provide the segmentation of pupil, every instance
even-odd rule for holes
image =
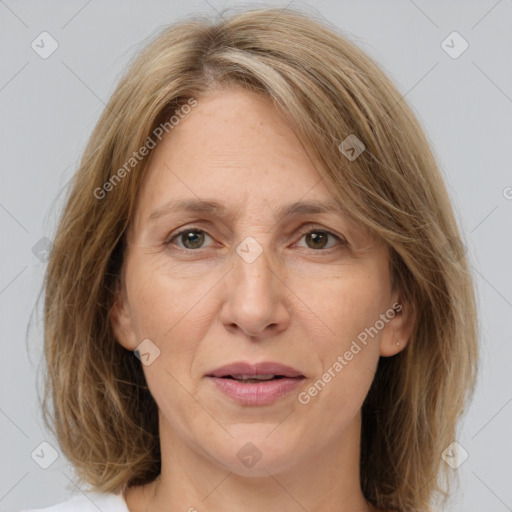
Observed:
[[[314,232],[306,235],[307,242],[308,241],[312,241],[313,243],[313,248],[321,248],[325,247],[327,241],[327,237],[325,233]]]
[[[188,248],[196,248],[201,245],[204,239],[204,233],[194,231],[190,231],[183,234],[182,242],[184,242],[184,246]]]

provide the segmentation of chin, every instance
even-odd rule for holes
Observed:
[[[209,452],[214,459],[228,470],[241,476],[267,477],[271,474],[278,473],[289,468],[297,454],[297,447],[291,443],[290,436],[284,431],[278,434],[276,425],[260,424],[255,427],[250,425],[239,426],[238,434],[221,447],[217,447],[216,453]]]

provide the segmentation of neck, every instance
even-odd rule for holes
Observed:
[[[229,468],[221,465],[206,454],[184,443],[176,437],[160,415],[160,434],[162,461],[162,470],[158,479],[143,488],[129,489],[125,494],[130,511],[172,512],[177,511],[200,512],[236,512],[243,508],[244,512],[260,512],[264,510],[279,510],[283,512],[370,512],[376,510],[366,502],[360,488],[359,463],[360,415],[348,427],[336,446],[325,445],[311,453],[302,456],[301,460],[291,461],[283,465],[264,468],[261,464],[258,476],[242,475]]]

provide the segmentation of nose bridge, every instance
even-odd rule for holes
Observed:
[[[277,265],[270,248],[252,237],[246,237],[236,248],[233,255],[233,261],[234,267],[228,282],[225,313],[222,320],[226,325],[237,326],[251,336],[257,336],[262,334],[268,326],[284,328],[287,322],[288,314],[283,301],[284,297],[281,280],[276,277]]]
[[[258,299],[264,299],[268,302],[274,300],[274,294],[275,290],[273,285],[272,258],[268,246],[264,246],[253,237],[246,237],[236,248],[234,256],[234,276],[233,285],[244,294],[244,300],[248,302]]]

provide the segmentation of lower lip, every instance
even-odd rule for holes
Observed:
[[[283,397],[298,387],[305,377],[293,378],[284,378],[256,383],[246,383],[228,378],[208,377],[209,380],[213,381],[219,390],[242,405],[268,405]]]

